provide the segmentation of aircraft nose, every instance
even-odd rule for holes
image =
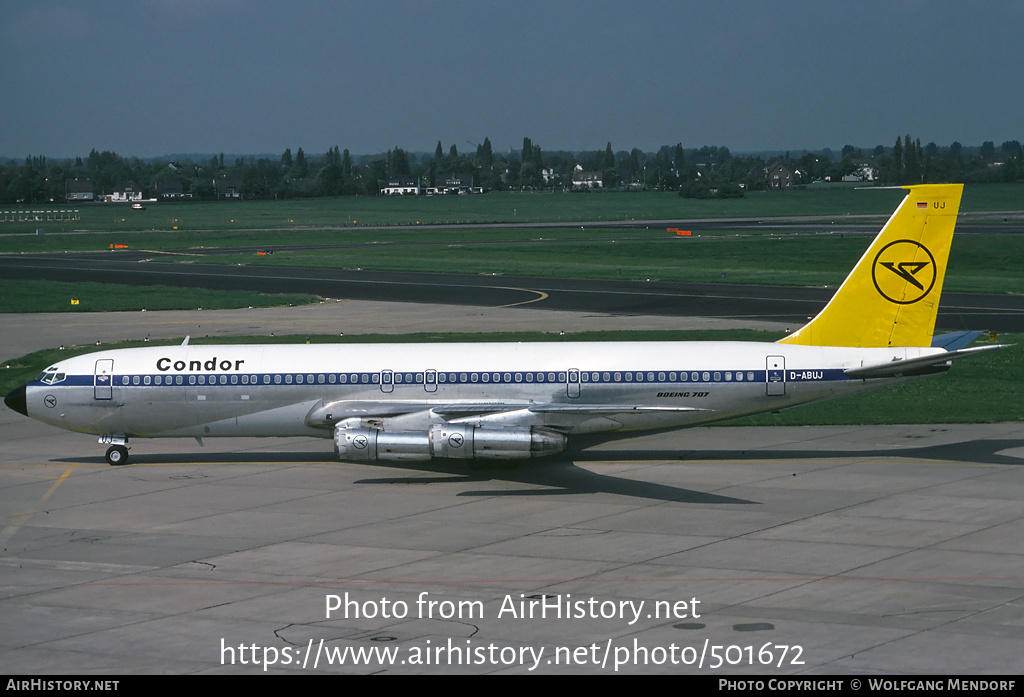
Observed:
[[[27,416],[26,386],[22,385],[10,391],[4,398],[4,402],[8,408]]]

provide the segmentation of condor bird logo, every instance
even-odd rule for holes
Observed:
[[[936,267],[934,258],[928,249],[921,244],[912,240],[898,240],[883,247],[876,257],[872,267],[872,276],[876,288],[881,295],[891,302],[899,304],[914,304],[928,295],[934,285],[936,277]]]

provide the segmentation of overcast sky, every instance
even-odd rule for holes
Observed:
[[[496,150],[520,149],[525,135],[546,149],[655,148],[663,144],[726,145],[733,151],[891,145],[901,133],[942,145],[1023,139],[1024,2],[1018,0],[756,1],[398,0],[379,2],[336,0],[32,0],[0,0],[0,156],[85,156],[92,148],[143,157],[174,153],[281,153],[287,147],[318,154],[335,145],[355,153],[374,153],[395,147],[432,152],[438,140],[467,151],[488,136]]]

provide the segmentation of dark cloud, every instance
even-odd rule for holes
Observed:
[[[598,149],[610,140],[616,148],[720,144],[741,150],[890,145],[903,132],[937,143],[1021,139],[1018,117],[1024,98],[1018,75],[1024,47],[1018,36],[1024,5],[1008,0],[972,4],[948,1],[829,3],[777,0],[771,3],[519,1],[515,3],[403,0],[393,2],[152,0],[136,3],[41,0],[0,5],[0,98],[4,99],[0,155],[77,155],[96,147],[139,157],[174,152],[282,152],[286,146],[319,153],[334,145],[362,153],[395,147],[431,151],[438,140],[464,148],[489,136],[497,149],[518,148],[526,135],[547,149]]]

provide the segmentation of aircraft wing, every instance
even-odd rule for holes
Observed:
[[[710,410],[694,407],[665,405],[657,406],[626,404],[600,404],[534,403],[516,400],[472,403],[432,403],[420,401],[396,402],[371,400],[367,401],[341,401],[317,404],[307,415],[305,423],[315,427],[329,428],[339,421],[349,418],[384,418],[429,411],[449,421],[459,421],[517,411],[535,414],[556,414],[578,418],[589,416],[609,416],[615,414],[666,413],[680,413]]]
[[[974,355],[978,353],[1007,346],[1003,343],[967,348],[962,348],[944,353],[908,359],[897,360],[846,369],[843,373],[848,377],[857,379],[906,377],[944,371],[949,367],[953,359]]]
[[[700,411],[711,411],[703,408],[680,406],[617,405],[583,405],[556,403],[549,404],[539,404],[526,407],[529,411],[537,413],[563,413],[605,415],[616,413],[674,413]]]

